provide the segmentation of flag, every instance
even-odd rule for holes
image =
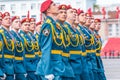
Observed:
[[[118,20],[120,12],[118,5],[116,8],[116,17]]]
[[[27,16],[28,20],[30,17],[30,12],[28,11]]]
[[[103,7],[102,10],[103,19],[107,18],[105,17],[106,13],[105,7]]]

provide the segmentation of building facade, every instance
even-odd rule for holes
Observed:
[[[27,16],[28,10],[30,14],[30,17],[36,18],[37,21],[39,21],[41,16],[39,15],[41,14],[40,11],[40,7],[42,2],[46,0],[0,0],[0,11],[3,12],[7,12],[5,11],[10,12],[11,16],[18,15],[22,18],[21,19]],[[91,7],[92,9],[94,2],[95,4],[96,0],[73,0],[75,1],[69,0],[53,0],[55,3],[60,4],[64,4],[71,5],[73,7],[78,9],[79,8],[85,11],[87,11],[87,9]]]

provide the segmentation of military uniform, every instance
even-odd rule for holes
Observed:
[[[41,59],[38,64],[36,73],[43,76],[47,75],[52,74],[55,76],[54,80],[60,80],[60,75],[61,77],[64,71],[65,71],[65,67],[62,61],[62,54],[61,56],[62,52],[61,47],[62,47],[62,43],[61,36],[62,38],[61,31],[62,30],[57,29],[56,24],[56,22],[49,16],[47,16],[46,20],[41,29],[39,40],[40,46],[41,46],[41,50],[42,54]]]
[[[2,36],[2,40],[4,45],[3,46],[3,54],[1,55],[3,55],[1,64],[2,68],[2,70],[6,75],[6,80],[13,80],[14,78],[14,64],[13,66],[14,62],[14,41],[12,35],[11,37],[11,33],[4,28],[2,27],[0,30],[4,31],[1,33],[0,34]]]
[[[39,61],[42,55],[40,47],[40,45],[38,42],[39,49],[38,51],[35,51],[39,53],[35,56],[38,56],[39,59]],[[36,41],[39,42],[39,33],[35,32],[34,35],[36,39]]]
[[[82,80],[89,80],[90,78],[88,69],[87,60],[86,56],[87,58],[87,56],[85,44],[85,40],[84,35],[82,31],[83,30],[84,30],[83,26],[79,25],[78,26],[77,28],[81,35],[80,36],[80,42],[82,49],[82,75],[81,76]]]
[[[84,33],[85,41],[85,45],[87,56],[87,60],[88,64],[89,68],[88,66],[90,76],[90,80],[94,80],[94,76],[95,78],[94,74],[95,76],[94,71],[96,72],[97,68],[96,65],[97,67],[96,62],[95,55],[96,57],[95,52],[95,42],[94,44],[95,41],[94,36],[90,30],[88,28],[84,27],[85,28],[81,31]]]
[[[61,30],[63,30],[63,35],[64,43],[63,41],[64,44],[62,48],[63,51],[62,56],[62,60],[65,66],[65,70],[62,76],[62,79],[65,80],[70,80],[74,78],[75,76],[74,77],[74,72],[70,64],[69,60],[70,54],[69,53],[69,49],[70,41],[67,40],[68,36],[68,34],[64,31],[68,31],[67,30],[64,26],[64,24],[63,24],[59,21],[57,21],[57,26],[60,27]],[[69,73],[69,74],[68,75],[68,73]]]
[[[81,58],[82,50],[80,49],[82,49],[80,45],[80,40],[79,35],[80,35],[77,29],[75,28],[73,29],[69,23],[65,22],[64,25],[67,29],[67,32],[69,36],[70,40],[69,50],[70,56],[70,63],[73,69],[75,75],[74,80],[80,80],[81,78],[81,76],[80,76],[82,72],[82,65],[81,60],[82,56]]]
[[[2,36],[0,36],[0,62],[1,63],[2,59],[2,53],[3,55],[2,49],[3,51],[3,45]],[[0,63],[0,76],[1,77],[5,76],[3,74],[2,68],[1,65]],[[0,29],[1,27],[2,16],[2,12],[0,12]],[[2,30],[0,30],[0,35],[2,32]],[[0,79],[0,80],[1,80],[2,79]]]
[[[32,39],[34,47],[35,59],[34,63],[35,63],[37,69],[37,65],[40,59],[40,56],[41,54],[39,46],[38,41],[35,36],[32,32],[29,32],[28,34],[31,39]],[[37,76],[36,74],[36,78],[40,80],[40,76],[39,75]]]
[[[3,42],[2,38],[1,33],[3,33],[3,29],[2,31],[0,26],[0,63],[2,62],[3,49]],[[0,77],[3,77],[4,75],[4,74],[2,70],[2,65],[0,64]],[[1,80],[1,79],[0,78],[0,80]]]
[[[27,79],[30,80],[32,79],[36,80],[35,73],[36,69],[36,65],[35,60],[36,60],[34,51],[34,47],[33,42],[29,35],[24,32],[25,31],[20,30],[19,34],[20,34],[24,42],[25,52],[25,62],[27,74]]]
[[[13,30],[11,30],[11,32],[14,38],[15,49],[14,54],[15,52],[14,56],[15,55],[14,67],[15,75],[16,76],[15,79],[18,80],[25,80],[25,78],[24,74],[26,74],[26,70],[24,60],[24,56],[25,54],[23,42],[19,34],[17,33]]]
[[[106,80],[105,74],[104,73],[104,69],[102,60],[100,56],[101,46],[102,48],[102,43],[101,38],[97,31],[94,32],[95,37],[96,41],[95,39],[96,43],[95,41],[96,46],[95,44],[96,48],[96,56],[97,66],[98,70],[97,71],[99,80]]]

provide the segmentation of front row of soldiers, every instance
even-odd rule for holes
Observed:
[[[15,80],[13,79],[20,80],[106,80],[105,74],[104,73],[104,69],[102,61],[100,57],[100,53],[102,44],[101,39],[98,33],[100,29],[100,23],[101,23],[100,19],[94,19],[94,17],[87,13],[86,12],[85,14],[83,10],[77,10],[71,7],[72,6],[61,5],[58,7],[54,2],[50,0],[47,0],[41,4],[41,11],[45,16],[46,14],[46,18],[41,28],[41,22],[40,22],[36,24],[36,22],[34,18],[24,18],[21,22],[19,16],[14,16],[11,20],[10,18],[10,14],[7,12],[0,14],[0,68],[0,73],[1,79],[5,77],[5,80]]]
[[[98,33],[100,26],[101,20],[99,19],[94,19],[94,18],[91,14],[87,13],[83,13],[85,12],[81,10],[77,10],[71,7],[72,6],[61,5],[58,7],[54,2],[50,0],[46,0],[46,1],[42,3],[41,7],[41,11],[46,17],[41,29],[39,37],[39,42],[42,55],[40,60],[37,66],[36,74],[40,75],[42,79],[43,80],[106,80],[106,78],[104,72],[103,64],[100,57],[101,43],[102,45],[101,39]]]

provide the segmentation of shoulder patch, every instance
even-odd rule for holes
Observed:
[[[50,31],[49,29],[44,29],[43,32],[44,35],[47,36],[49,35]]]

